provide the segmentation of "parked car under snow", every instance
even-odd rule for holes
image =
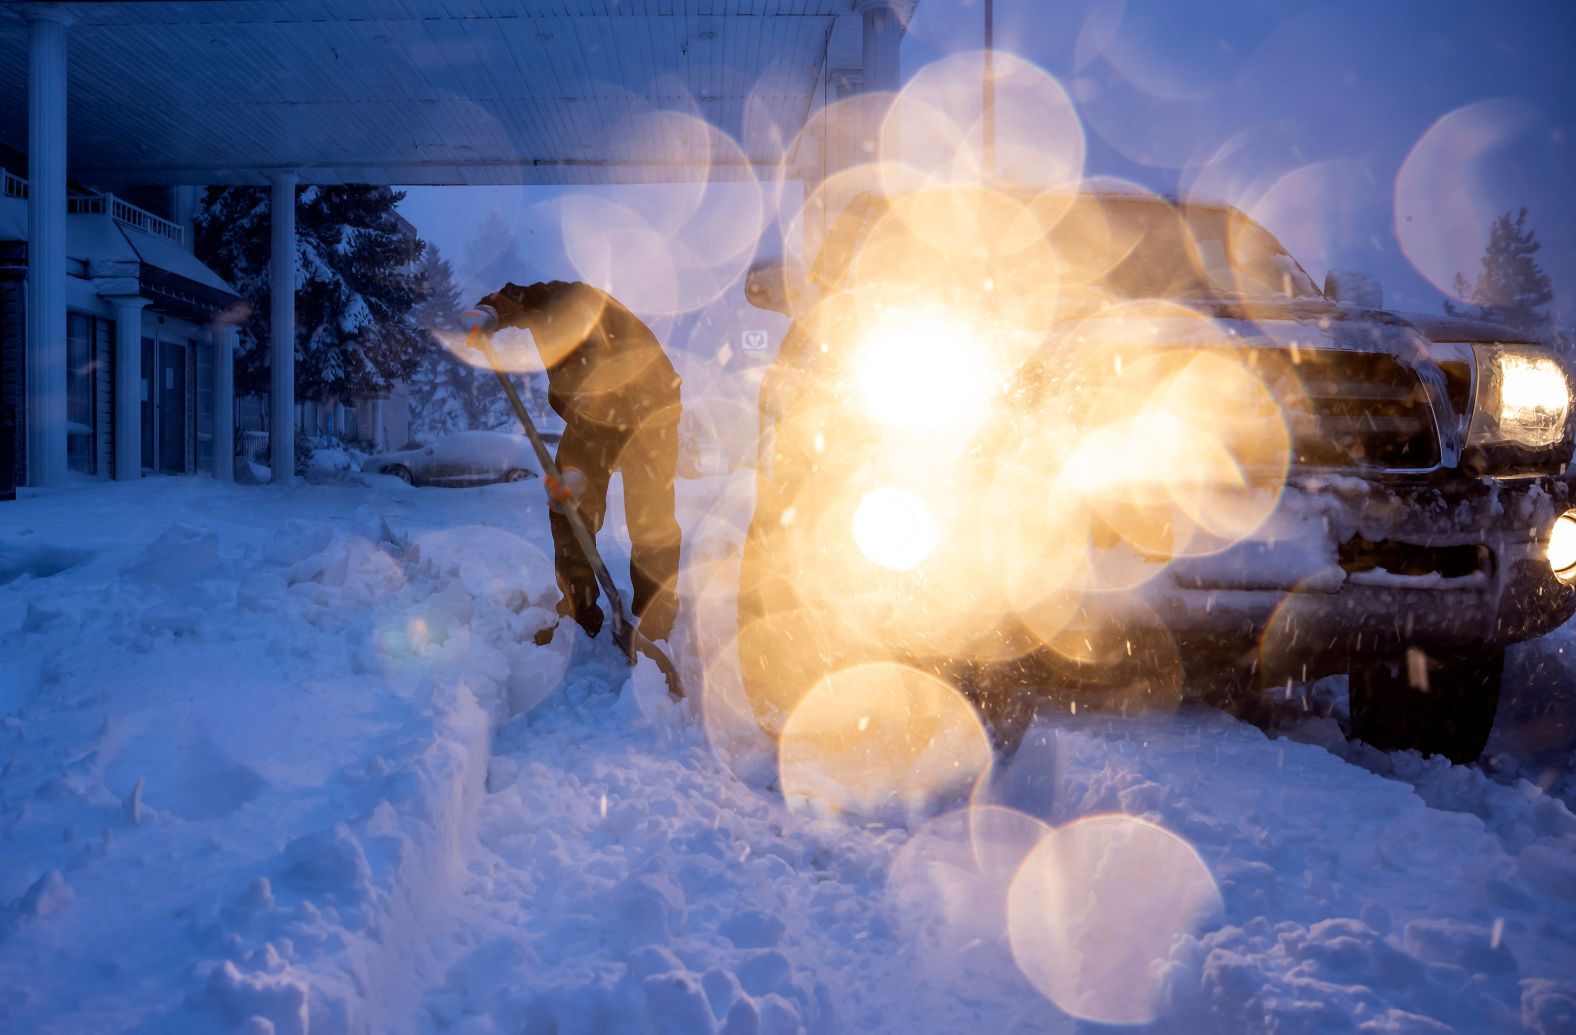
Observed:
[[[372,455],[361,465],[364,471],[393,475],[412,485],[459,487],[522,481],[540,476],[541,468],[528,439],[521,435],[489,431],[468,431],[452,434],[424,447]]]

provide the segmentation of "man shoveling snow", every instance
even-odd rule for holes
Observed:
[[[554,460],[565,477],[547,486],[557,504],[550,517],[557,575],[563,598],[558,607],[594,638],[605,618],[597,602],[598,584],[591,562],[577,544],[562,505],[572,502],[593,537],[600,529],[605,514],[608,483],[614,470],[623,473],[626,517],[631,539],[632,610],[642,636],[651,642],[668,638],[674,621],[681,538],[674,497],[680,413],[680,378],[653,333],[639,318],[605,292],[585,284],[554,281],[520,286],[511,283],[482,299],[467,322],[487,332],[506,327],[529,329],[549,377],[549,404],[567,423]]]

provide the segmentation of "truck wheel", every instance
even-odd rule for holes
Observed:
[[[1006,758],[1015,753],[1032,723],[1037,711],[1047,698],[1047,688],[1058,685],[1037,655],[1029,655],[1009,662],[963,665],[948,674],[948,681],[957,686],[978,712],[986,727],[994,749],[1000,757]]]
[[[1504,658],[1503,650],[1477,656],[1457,657],[1446,655],[1426,656],[1426,680],[1416,679],[1423,674],[1404,657],[1395,663],[1374,662],[1351,673],[1349,682],[1351,735],[1383,750],[1415,749],[1426,755],[1441,755],[1458,764],[1469,764],[1481,756],[1493,726],[1503,676]]]

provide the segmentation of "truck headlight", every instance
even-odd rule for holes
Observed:
[[[853,533],[856,544],[862,553],[877,565],[896,571],[905,571],[916,567],[935,550],[939,537],[939,531],[933,515],[922,499],[907,490],[891,487],[878,487],[866,493],[859,504],[853,518]]]
[[[1477,348],[1478,382],[1474,411],[1467,439],[1467,446],[1490,447],[1504,445],[1542,450],[1560,443],[1566,436],[1572,401],[1570,384],[1558,360],[1539,349],[1493,346]]]
[[[1568,583],[1576,580],[1576,511],[1567,511],[1556,520],[1550,532],[1547,555],[1551,568],[1556,576]]]
[[[970,329],[936,314],[912,314],[877,325],[863,340],[853,359],[854,385],[865,411],[879,422],[895,429],[920,432],[967,432],[987,417],[995,386],[995,366]]]

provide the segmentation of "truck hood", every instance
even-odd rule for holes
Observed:
[[[1504,325],[1483,320],[1445,315],[1407,312],[1400,314],[1432,341],[1458,343],[1499,343],[1538,344],[1535,339],[1527,334]]]
[[[1086,321],[1115,320],[1129,324],[1121,334],[1139,347],[1202,347],[1212,345],[1289,349],[1326,348],[1391,354],[1409,361],[1428,360],[1428,338],[1411,322],[1394,313],[1316,299],[1247,300],[1234,297],[1183,301],[1158,305],[1151,313],[1141,303],[1081,314],[1066,326],[1078,327]]]
[[[1195,300],[1155,307],[1151,314],[1141,304],[1094,312],[1056,327],[1051,340],[1088,330],[1090,321],[1121,321],[1123,325],[1114,336],[1107,326],[1101,338],[1115,337],[1138,348],[1257,348],[1286,351],[1319,349],[1388,354],[1416,373],[1427,394],[1439,439],[1441,466],[1456,467],[1464,447],[1463,430],[1450,402],[1446,376],[1431,354],[1428,339],[1412,322],[1393,312],[1310,298],[1248,299],[1230,297]]]

